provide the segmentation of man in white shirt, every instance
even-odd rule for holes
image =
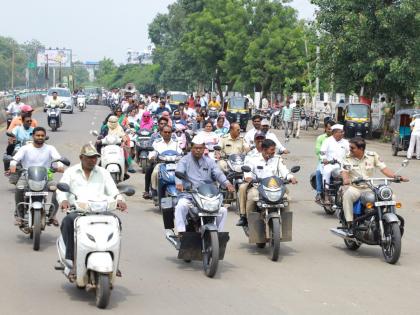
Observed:
[[[246,133],[244,137],[245,142],[250,146],[252,146],[254,143],[254,137],[258,130],[259,131],[261,128],[261,123],[262,117],[259,115],[254,115],[252,118],[252,120],[253,128],[251,129],[247,132]]]
[[[288,154],[289,152],[280,142],[275,134],[269,131],[270,126],[270,122],[266,119],[263,119],[261,122],[261,133],[262,131],[265,135],[266,139],[269,139],[275,142],[277,151],[282,154]]]
[[[14,102],[10,103],[7,107],[6,113],[9,115],[15,115],[19,114],[21,110],[20,107],[25,104],[21,102],[21,99],[19,95],[16,95],[15,100]]]
[[[322,174],[324,183],[329,184],[332,171],[340,168],[340,164],[329,164],[330,161],[336,160],[341,163],[350,152],[348,140],[344,139],[343,125],[339,124],[336,124],[331,127],[332,131],[332,135],[325,140],[322,145],[320,151],[320,155],[322,163],[324,164],[322,168]]]
[[[87,144],[82,147],[79,158],[81,162],[67,169],[64,173],[60,181],[62,183],[67,183],[70,187],[70,191],[76,195],[78,200],[91,200],[97,198],[107,198],[113,200],[117,194],[117,208],[124,212],[127,207],[114,182],[109,172],[103,168],[97,165],[97,160],[100,155],[91,144]],[[74,212],[67,215],[63,220],[61,226],[61,231],[66,248],[66,253],[65,258],[69,260],[74,260],[74,220],[81,214]],[[74,205],[75,197],[69,193],[58,191],[57,192],[57,198],[61,208],[64,211],[69,210],[70,206]]]
[[[10,172],[15,174],[17,164],[20,162],[24,170],[26,170],[32,166],[41,166],[46,168],[50,168],[53,161],[61,159],[61,157],[57,150],[53,146],[45,144],[46,130],[42,127],[35,127],[32,133],[33,143],[21,147],[13,157],[13,159],[10,163]],[[23,210],[23,206],[18,206],[19,203],[24,202],[24,192],[28,184],[25,176],[21,176],[16,185],[15,197],[16,207],[16,225],[22,225]],[[58,161],[56,171],[59,172],[63,172],[63,164]],[[50,214],[51,215],[50,219],[54,225],[57,225],[55,219],[55,212]],[[53,194],[52,202],[57,210],[57,203],[55,198],[55,194]]]
[[[151,101],[147,108],[148,111],[154,114],[158,107],[159,107],[159,103],[157,102],[157,98],[158,97],[154,96]]]
[[[411,159],[415,148],[416,154],[417,161],[418,160],[420,160],[420,115],[416,115],[414,120],[410,123],[411,130],[411,134],[409,147],[407,153],[407,159]]]
[[[297,183],[296,177],[294,177],[283,163],[281,157],[275,155],[276,150],[276,146],[275,142],[269,139],[265,139],[262,144],[262,150],[261,154],[251,159],[247,165],[251,168],[251,172],[247,173],[244,173],[244,180],[249,183],[254,179],[262,179],[273,176],[277,176],[289,181],[293,184]],[[254,211],[256,202],[259,198],[259,194],[256,187],[253,187],[247,190],[245,189],[239,191],[239,200],[245,200],[245,205],[246,215]],[[247,220],[243,209],[240,208],[241,216],[237,226],[243,226],[247,224]],[[288,206],[283,211],[289,211]],[[246,196],[242,195],[246,192]]]

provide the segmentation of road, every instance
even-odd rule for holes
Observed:
[[[144,177],[138,173],[133,175],[128,182],[136,187],[137,195],[128,198],[129,213],[120,215],[123,223],[123,246],[120,266],[124,277],[118,279],[112,293],[109,310],[101,311],[94,306],[94,295],[78,289],[67,281],[61,272],[53,270],[56,260],[55,241],[60,232],[58,228],[48,227],[42,235],[40,252],[33,252],[29,238],[13,226],[13,190],[4,177],[0,177],[0,196],[3,206],[0,215],[0,264],[3,283],[0,287],[0,314],[97,314],[101,313],[124,314],[286,314],[419,314],[417,297],[420,290],[420,223],[418,219],[420,174],[420,161],[412,161],[403,174],[410,176],[410,183],[392,186],[404,207],[398,212],[407,220],[401,258],[395,266],[384,263],[380,248],[363,246],[356,252],[347,251],[342,240],[332,235],[328,229],[337,225],[336,217],[327,217],[321,208],[313,202],[314,194],[307,179],[315,166],[313,149],[315,137],[320,131],[303,131],[301,139],[293,139],[286,145],[292,152],[285,163],[289,166],[301,165],[301,172],[297,174],[299,184],[291,188],[292,201],[291,208],[294,212],[293,242],[281,244],[281,259],[277,262],[270,261],[267,249],[260,250],[248,243],[241,229],[235,226],[237,215],[229,213],[226,228],[230,233],[225,259],[219,265],[219,271],[214,279],[205,278],[199,261],[189,264],[177,260],[174,248],[165,240],[161,216],[150,202],[141,199]],[[87,112],[63,115],[64,125],[57,133],[49,132],[49,143],[55,145],[61,154],[76,164],[81,145],[95,139],[88,134],[90,129],[97,129],[108,112],[105,106],[88,106]],[[401,164],[402,157],[392,157],[389,144],[369,143],[368,148],[379,153],[393,170]],[[41,112],[34,113],[41,125],[45,125],[45,114]],[[6,137],[2,131],[1,146],[6,147]]]

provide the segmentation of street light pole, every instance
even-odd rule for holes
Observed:
[[[11,70],[11,89],[13,92],[14,88],[14,74],[15,70],[14,72],[15,64],[15,51],[13,46],[12,48],[12,53]]]

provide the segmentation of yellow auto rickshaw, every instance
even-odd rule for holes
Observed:
[[[172,91],[168,91],[165,96],[169,96],[169,104],[171,108],[172,112],[173,111],[179,107],[177,106],[181,103],[186,103],[188,99],[188,95],[186,92]]]
[[[228,102],[226,112],[226,117],[230,123],[236,122],[240,124],[241,131],[246,131],[247,126],[249,118],[249,114],[248,103],[246,98],[241,96],[233,96],[228,99]]]
[[[344,121],[343,121],[345,136],[348,138],[352,138],[356,136],[359,136],[364,138],[370,134],[371,128],[371,110],[369,105],[365,104],[347,104],[344,109]]]

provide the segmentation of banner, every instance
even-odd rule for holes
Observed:
[[[63,68],[70,68],[72,60],[72,51],[69,49],[48,49],[37,52],[37,67],[43,67],[48,64],[48,67],[55,67],[57,68],[61,66]]]

